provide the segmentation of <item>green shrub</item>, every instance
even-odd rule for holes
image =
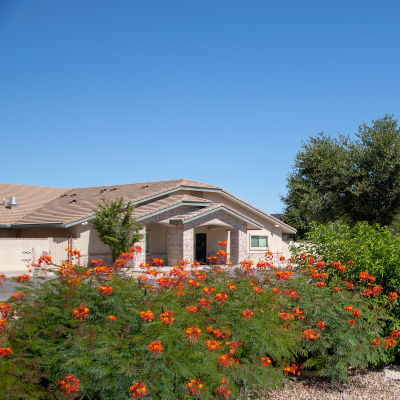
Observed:
[[[325,225],[312,224],[312,229],[306,236],[292,251],[298,260],[300,254],[304,253],[326,261],[328,272],[348,280],[356,285],[362,284],[359,273],[366,272],[376,278],[375,283],[382,287],[382,295],[372,298],[377,307],[385,304],[388,314],[392,317],[388,326],[388,330],[393,329],[399,325],[400,319],[400,309],[397,303],[387,304],[387,296],[391,293],[397,293],[400,283],[400,236],[394,236],[389,227],[382,227],[378,225],[372,226],[365,222],[361,222],[352,227],[345,224],[331,224]],[[339,272],[335,266],[331,264],[331,260],[339,262],[345,266],[345,272]]]
[[[137,394],[136,398],[167,399],[199,398],[204,399],[236,397],[250,390],[274,389],[280,386],[288,373],[298,373],[301,368],[316,368],[321,374],[336,380],[347,380],[347,369],[349,365],[361,368],[386,360],[385,339],[381,338],[383,326],[387,317],[383,307],[375,307],[373,301],[354,290],[347,290],[344,282],[334,277],[322,285],[300,271],[293,273],[290,267],[280,270],[274,268],[270,260],[253,265],[250,261],[241,263],[241,267],[233,270],[228,267],[209,266],[203,271],[197,271],[194,266],[178,266],[165,276],[159,273],[154,287],[143,277],[126,276],[119,269],[104,267],[98,263],[91,269],[67,264],[58,269],[51,267],[57,277],[36,288],[27,280],[24,295],[10,300],[11,309],[8,313],[0,347],[12,349],[12,354],[0,357],[0,397],[5,399],[70,398],[76,395],[81,399],[127,399]],[[79,380],[79,391],[66,395],[66,382],[75,377]],[[157,274],[157,267],[148,267],[143,276],[150,277]],[[349,305],[361,313],[358,318],[344,309]],[[136,391],[141,384],[147,389],[139,395]],[[379,345],[372,344],[375,339],[381,340]],[[196,329],[202,330],[196,337]]]

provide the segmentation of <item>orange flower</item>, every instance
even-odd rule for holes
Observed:
[[[132,397],[138,398],[140,399],[146,396],[147,392],[146,385],[145,387],[141,381],[139,381],[137,382],[128,389],[132,392],[131,393]]]
[[[353,308],[352,306],[346,306],[345,309],[347,312],[352,312]]]
[[[12,353],[12,350],[9,348],[0,348],[0,356],[6,357],[7,356]]]
[[[100,286],[99,289],[99,293],[103,295],[110,295],[112,292],[112,287],[110,286]]]
[[[382,287],[380,286],[375,286],[372,291],[374,292],[372,293],[376,296],[380,295],[381,291],[382,291]]]
[[[149,350],[153,352],[154,354],[161,353],[163,352],[163,348],[162,345],[160,341],[153,341],[155,342],[151,342],[148,346]]]
[[[211,300],[209,300],[202,298],[203,299],[198,299],[198,305],[201,306],[202,310],[204,308],[210,309],[211,307]]]
[[[320,320],[317,324],[317,327],[322,330],[326,329],[325,328],[325,322],[321,321]]]
[[[226,342],[226,346],[227,346],[231,349],[230,352],[231,354],[235,354],[233,353],[235,352],[238,347],[239,349],[240,343],[236,341],[232,341],[230,342]]]
[[[398,296],[396,292],[390,292],[387,298],[387,299],[389,302],[393,302],[396,301],[396,300]]]
[[[260,293],[264,291],[263,290],[261,287],[255,286],[254,289],[256,293]]]
[[[227,241],[220,241],[217,243],[221,246],[227,246]]]
[[[17,276],[17,280],[20,284],[22,281],[26,281],[26,282],[30,280],[30,276],[28,274],[25,274]]]
[[[325,285],[325,283],[323,282],[318,282],[317,285],[318,287],[323,288]]]
[[[349,282],[350,283],[347,283],[346,287],[351,290],[352,288],[353,290],[354,285],[353,284]]]
[[[287,313],[280,313],[279,315],[282,320],[294,319],[294,315]]]
[[[109,317],[108,315],[108,320],[113,321],[115,321],[117,317],[112,315],[110,315]]]
[[[337,292],[341,290],[340,289],[339,287],[335,287],[334,290],[335,291]]]
[[[226,302],[228,296],[224,293],[217,293],[215,296],[215,300],[220,304],[224,303],[225,302]]]
[[[289,317],[287,318],[286,319],[294,317],[294,316],[298,318],[296,319],[305,319],[304,312],[302,311],[300,311],[300,309],[296,307],[297,308],[293,308],[293,315],[294,313],[293,317],[291,314],[287,314],[285,315]]]
[[[192,380],[188,383],[187,384],[188,393],[192,396],[199,396],[203,387],[203,385],[199,379],[195,379],[197,380]]]
[[[223,354],[217,359],[219,360],[219,364],[220,366],[224,366],[226,367],[231,366],[236,362],[237,366],[239,364],[239,360],[234,358],[233,358],[231,354]]]
[[[294,298],[298,298],[299,296],[299,294],[293,291],[291,292],[290,293],[290,297]]]
[[[0,331],[8,325],[7,320],[5,319],[0,319]]]
[[[222,344],[221,342],[212,340],[207,340],[206,342],[206,346],[207,346],[209,350],[213,351],[219,348],[221,348]]]
[[[78,320],[85,321],[87,317],[88,318],[89,309],[84,306],[86,305],[82,304],[81,305],[79,308],[73,310],[73,315],[75,320]]]
[[[78,396],[79,388],[79,379],[78,379],[73,375],[70,374],[63,377],[61,381],[56,381],[56,384],[59,385],[59,389],[64,392],[68,397],[73,398]]]
[[[251,319],[254,313],[250,310],[248,309],[244,311],[240,314],[245,318],[243,319],[247,320]]]
[[[373,345],[378,346],[380,344],[380,340],[378,339],[374,339],[373,341]]]
[[[309,342],[311,338],[311,340],[316,340],[316,339],[321,336],[315,331],[311,329],[304,331],[302,337],[306,339],[307,341],[308,342]]]
[[[199,339],[201,331],[197,326],[188,327],[185,333],[187,337],[192,343],[197,340]]]
[[[366,272],[360,272],[359,277],[362,281],[366,282],[370,277],[368,273]]]
[[[12,296],[10,297],[12,298],[18,301],[18,300],[23,299],[24,295],[24,293],[23,292],[17,293],[19,292],[14,292]]]
[[[267,357],[262,357],[264,358],[260,358],[262,359],[260,360],[263,366],[268,366],[273,363],[272,362],[271,358]]]
[[[236,290],[236,286],[232,283],[227,283],[227,288],[229,288],[231,290]]]
[[[154,318],[154,313],[149,310],[145,312],[143,310],[140,314],[140,317],[144,319],[145,321],[152,322]]]
[[[173,318],[174,312],[172,311],[166,311],[166,312],[161,314],[159,318],[162,323],[167,323],[165,324],[171,325],[174,320],[175,322],[175,318]]]
[[[349,322],[351,325],[355,324],[356,321],[353,319],[351,320],[349,320]]]
[[[324,261],[320,261],[318,262],[317,262],[315,266],[316,266],[316,267],[321,269],[325,267],[325,263]]]
[[[209,294],[213,291],[215,291],[215,289],[211,287],[204,287],[203,290],[204,293]]]
[[[226,399],[230,396],[231,393],[230,386],[225,384],[227,382],[225,378],[224,378],[220,380],[221,385],[217,389],[218,394]]]
[[[340,265],[337,267],[339,272],[344,272],[345,270],[345,266],[341,265]]]
[[[280,256],[279,259],[279,261],[285,261],[285,257],[284,256]]]
[[[186,307],[187,310],[192,313],[196,313],[197,311],[197,307],[192,305],[193,306],[190,306]]]
[[[291,374],[300,376],[300,369],[301,369],[300,365],[295,365],[297,364],[292,363],[292,365],[289,365],[283,368],[285,372],[285,375],[288,375],[288,373],[292,373]]]
[[[357,309],[353,311],[353,315],[356,319],[357,318],[360,316],[360,311],[361,310]]]
[[[315,262],[315,259],[313,257],[309,257],[307,260],[307,262],[311,263],[311,264]]]

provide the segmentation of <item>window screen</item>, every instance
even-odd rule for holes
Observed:
[[[267,236],[251,236],[251,247],[262,247],[264,248],[268,246],[268,240]]]

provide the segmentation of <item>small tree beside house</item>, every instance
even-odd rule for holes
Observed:
[[[143,235],[139,233],[143,226],[132,217],[134,206],[131,201],[125,202],[122,197],[115,200],[108,200],[101,198],[97,208],[93,210],[95,214],[95,218],[91,224],[97,231],[99,239],[105,244],[109,246],[113,262],[123,253],[128,251],[134,244],[142,239]]]

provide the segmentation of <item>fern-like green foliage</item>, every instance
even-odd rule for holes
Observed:
[[[241,390],[276,389],[286,378],[287,366],[314,368],[334,380],[346,381],[348,365],[363,368],[386,360],[384,339],[380,338],[387,316],[383,307],[376,307],[371,299],[361,296],[359,291],[346,289],[346,283],[335,277],[327,278],[322,288],[301,263],[299,269],[278,271],[272,267],[224,269],[211,265],[203,271],[178,267],[159,282],[138,282],[138,278],[120,273],[102,274],[90,269],[67,264],[59,269],[53,268],[56,277],[37,288],[27,282],[23,299],[10,300],[11,307],[1,346],[11,348],[13,353],[0,359],[0,398],[10,400],[18,399],[65,398],[58,381],[70,373],[80,379],[78,399],[109,400],[131,398],[130,387],[140,381],[146,388],[146,399],[191,399],[187,384],[197,378],[203,386],[196,398],[207,399],[217,398],[222,379],[226,379],[231,398],[238,398]],[[345,308],[350,305],[361,312],[353,325],[348,322],[354,317]],[[156,340],[161,342],[163,351],[155,354],[147,347]],[[191,340],[186,332],[190,326],[201,330],[199,337]],[[173,311],[173,321],[166,323],[159,317],[167,311]],[[73,313],[81,306],[89,311],[81,317]],[[154,318],[145,320],[140,312],[152,311]],[[220,343],[214,351],[210,349],[207,340]],[[307,340],[305,333],[311,329],[317,337]],[[102,294],[100,287],[112,287],[112,293]],[[211,300],[210,307],[198,305],[202,299]],[[225,354],[231,362],[226,367],[220,360]],[[263,365],[261,358],[269,357],[272,365]],[[218,301],[216,294],[227,294],[227,299]],[[242,313],[247,310],[253,314],[246,319]],[[229,342],[237,342],[237,348],[230,348]],[[188,311],[189,306],[198,307],[196,312]],[[381,340],[380,345],[373,345],[373,339]],[[322,320],[324,328],[317,327]]]

